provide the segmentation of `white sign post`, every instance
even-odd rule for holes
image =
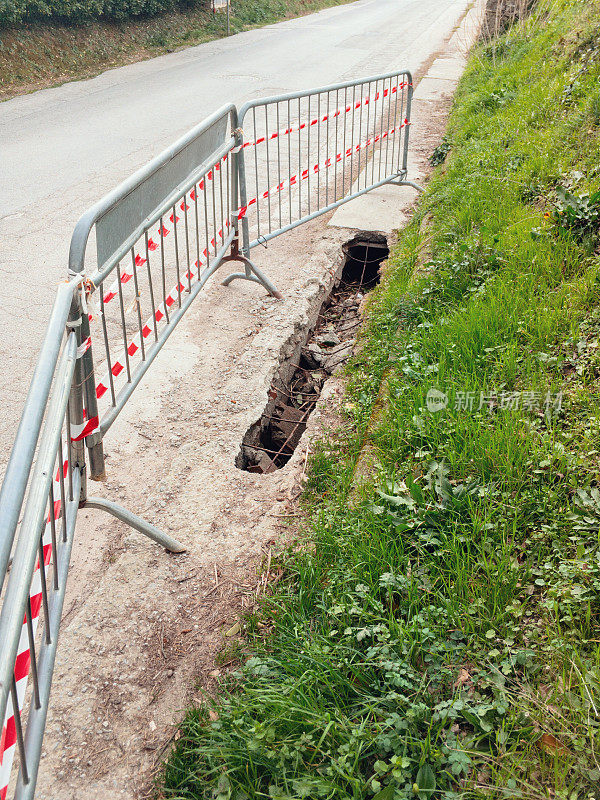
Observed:
[[[212,8],[213,12],[220,11],[226,8],[227,14],[227,35],[231,34],[230,33],[230,0],[212,0]]]

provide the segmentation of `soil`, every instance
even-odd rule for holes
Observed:
[[[481,32],[482,39],[488,40],[500,34],[517,21],[527,15],[534,4],[536,0],[487,0],[486,10]]]

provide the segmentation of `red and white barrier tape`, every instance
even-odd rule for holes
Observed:
[[[0,739],[0,800],[6,800],[12,765],[17,745],[17,738],[15,717],[11,695],[9,698]],[[15,664],[14,675],[16,684],[19,712],[22,712],[31,662],[31,656],[26,618],[25,616],[20,636]],[[57,521],[61,518],[62,504],[60,490],[60,466],[54,478],[54,506],[47,518],[42,541],[42,548],[44,563],[47,567],[52,558],[51,514],[55,515],[53,520]],[[32,578],[29,595],[31,607],[31,621],[34,637],[36,631],[42,605],[42,587],[39,557]],[[68,474],[68,461],[65,460],[62,466],[64,480]]]
[[[178,201],[178,208],[185,213],[190,207],[189,203],[195,203],[197,191],[203,191],[206,183],[213,180],[215,172],[219,172],[222,164],[228,159],[230,153],[226,153],[222,158],[187,194],[182,200]],[[148,251],[153,252],[159,248],[159,241],[168,236],[180,218],[173,210],[170,215],[162,220],[162,225],[159,223],[154,234],[148,238]],[[128,283],[134,276],[133,269],[124,267],[119,278],[115,279],[103,297],[104,306],[117,296],[119,289],[119,280],[123,286]],[[147,261],[146,255],[139,252],[134,254],[135,267],[143,267]]]
[[[136,333],[127,348],[127,353],[131,356],[135,355],[141,346],[141,340],[150,337],[154,330],[154,322],[160,322],[168,313],[166,309],[170,309],[177,301],[181,292],[185,291],[188,287],[180,280],[171,290],[164,301],[156,308],[153,314],[146,322],[141,331]],[[208,262],[208,251],[206,247],[201,256],[200,261],[196,260],[188,272],[182,277],[186,280],[191,281],[199,277],[201,268]],[[115,378],[126,369],[125,350],[113,363],[110,371]],[[108,390],[110,385],[110,379],[108,373],[96,384],[96,395],[99,400]],[[210,243],[211,247],[215,249],[217,241],[223,242],[226,237],[231,224],[227,219],[224,230],[220,229]],[[94,430],[84,428],[78,434],[77,438],[84,438]],[[88,428],[93,423],[91,419],[88,423]],[[98,426],[96,417],[96,428]]]
[[[376,93],[372,98],[370,96],[336,109],[335,111],[299,124],[259,137],[255,140],[245,142],[232,152],[237,152],[248,147],[253,147],[272,140],[304,130],[340,116],[349,112],[379,101],[379,99],[385,98],[396,93],[407,86],[412,86],[412,83],[406,82],[402,82],[396,86]]]
[[[386,88],[375,93],[373,97],[369,96],[339,108],[334,111],[293,126],[277,131],[254,140],[245,142],[239,147],[235,148],[232,152],[238,152],[242,149],[259,145],[268,140],[270,141],[312,127],[350,112],[377,102],[394,94],[408,86],[413,86],[410,82],[403,81],[390,89]],[[157,228],[154,234],[148,240],[148,251],[153,252],[158,249],[159,245],[155,238],[159,240],[169,235],[174,225],[181,219],[172,212]],[[130,281],[135,275],[125,267],[121,273],[120,278],[116,279],[104,295],[103,301],[105,305],[117,296],[119,279],[123,286]],[[204,189],[205,181],[213,181],[214,172],[220,171],[220,164],[226,161],[230,154],[225,154],[222,158],[197,186],[200,191]],[[196,186],[179,203],[179,208],[183,213],[190,208],[189,202],[195,202],[196,192]],[[139,252],[134,255],[136,267],[144,266],[147,260],[145,256]]]
[[[257,204],[260,200],[265,199],[278,193],[289,187],[295,186],[307,179],[312,175],[328,169],[336,163],[338,163],[360,151],[381,141],[393,135],[397,132],[410,125],[406,118],[403,123],[388,130],[383,133],[370,138],[341,152],[321,163],[316,164],[312,167],[305,170],[298,174],[294,175],[278,184],[268,189],[260,195],[252,199],[244,206],[240,207],[237,211],[237,216],[238,220],[244,218],[251,206]]]
[[[259,196],[252,199],[244,206],[238,208],[236,212],[238,220],[244,218],[251,206],[256,204],[261,200],[274,195],[307,179],[313,174],[324,171],[359,152],[388,138],[410,124],[406,118],[403,123],[353,146],[318,164],[268,189]],[[171,289],[164,302],[160,303],[143,327],[141,333],[137,332],[127,347],[128,356],[134,356],[141,347],[141,340],[150,337],[154,330],[154,323],[162,320],[178,299],[179,293],[185,291],[186,285],[181,281]],[[81,426],[72,426],[72,441],[78,441],[88,436],[98,428],[99,420],[97,416],[86,420]],[[208,252],[205,247],[200,262],[196,261],[188,272],[183,276],[185,280],[191,281],[199,277],[201,267],[206,263]],[[115,359],[111,366],[110,371],[115,378],[126,370],[126,358],[124,349],[121,355]],[[99,400],[110,389],[110,378],[107,372],[96,384],[96,395]],[[224,240],[226,233],[223,229],[210,242],[211,247],[215,247],[216,240]],[[195,186],[182,203],[182,209],[188,198],[194,203],[195,197]],[[110,301],[116,294],[112,287],[104,298],[105,303]],[[139,253],[136,257],[136,266],[142,266],[147,262]],[[133,273],[129,274],[124,272],[121,277],[122,283],[126,283],[133,277]],[[166,236],[170,231],[164,223],[159,235]],[[149,249],[155,249],[159,246],[150,238]],[[173,222],[173,213],[169,220],[174,224],[180,219],[176,216]],[[213,170],[206,175],[210,181],[213,177]],[[226,229],[230,227],[230,221],[226,221]],[[114,287],[118,290],[118,285],[116,281]],[[202,181],[198,188],[203,189]],[[277,133],[270,138],[276,138]]]

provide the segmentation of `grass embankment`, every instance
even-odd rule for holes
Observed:
[[[21,26],[17,29],[0,30],[0,100],[73,80],[92,77],[105,70],[150,58],[179,49],[224,37],[226,33],[226,12],[212,13],[203,2],[201,7],[166,12],[157,17],[127,20],[122,22],[100,21],[71,26],[52,23],[33,23]],[[347,3],[351,0],[239,0],[232,0],[229,29],[232,34],[314,12],[324,8]]]
[[[308,488],[307,543],[281,558],[287,577],[246,624],[242,646],[249,659],[212,707],[190,710],[166,770],[162,791],[167,798],[396,798],[555,798],[585,800],[600,797],[600,494],[599,490],[600,258],[598,254],[600,163],[600,5],[597,0],[540,0],[534,14],[493,45],[476,51],[459,89],[448,132],[449,154],[434,177],[411,225],[401,233],[385,279],[372,299],[361,351],[351,368],[343,427],[323,442],[313,459]],[[355,486],[355,466],[366,445],[374,461],[374,478]],[[433,387],[449,396],[448,407],[429,411],[426,397]]]

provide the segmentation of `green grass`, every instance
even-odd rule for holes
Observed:
[[[210,12],[207,0],[152,17],[135,17],[121,22],[100,20],[84,22],[80,25],[36,22],[21,24],[12,29],[0,30],[0,101],[42,88],[59,85],[67,81],[92,77],[105,70],[142,60],[226,36],[226,12]],[[324,8],[345,4],[353,0],[231,0],[230,34],[271,24],[281,20],[313,13]]]
[[[600,269],[597,191],[600,187],[600,5],[597,0],[540,0],[532,16],[492,45],[477,50],[460,85],[447,134],[448,154],[434,176],[412,223],[399,237],[386,278],[372,298],[360,354],[350,368],[343,423],[319,444],[311,464],[305,502],[307,520],[303,539],[279,558],[286,576],[245,625],[245,664],[223,684],[220,697],[188,712],[178,743],[166,765],[160,789],[164,798],[270,798],[393,799],[514,798],[586,800],[600,797],[600,504],[599,477],[600,387]],[[370,478],[355,481],[356,462],[367,447],[374,465]],[[447,408],[428,411],[427,394],[433,388],[448,395]]]

